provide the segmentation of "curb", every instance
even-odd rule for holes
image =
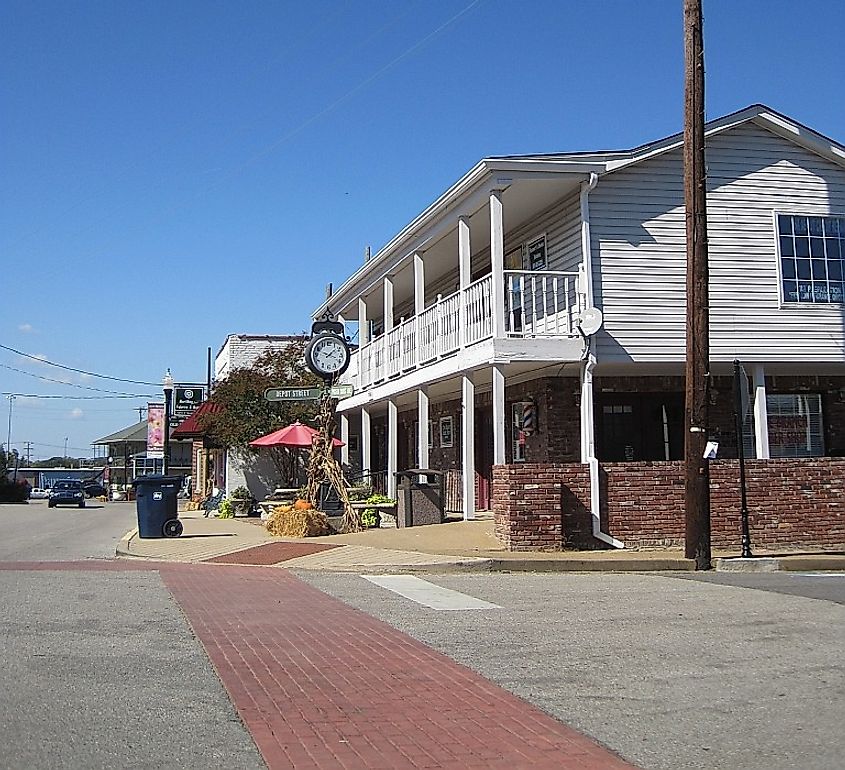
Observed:
[[[630,559],[623,561],[567,559],[543,559],[531,560],[509,559],[492,559],[491,570],[502,572],[648,572],[675,571],[695,571],[695,561],[684,559]]]
[[[138,534],[138,528],[135,527],[124,535],[118,543],[116,547],[115,554],[117,556],[121,556],[134,558],[138,558],[129,552],[129,544],[133,538]]]

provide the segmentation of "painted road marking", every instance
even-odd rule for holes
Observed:
[[[819,573],[794,573],[801,577],[814,577],[837,578],[845,578],[845,574],[839,573],[817,572]]]
[[[416,577],[408,575],[360,575],[365,579],[377,585],[430,608],[440,610],[500,609],[500,606],[462,593],[441,587]]]

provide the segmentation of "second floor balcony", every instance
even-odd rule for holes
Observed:
[[[579,288],[579,273],[575,271],[541,271],[505,270],[503,274],[504,293],[497,300],[494,296],[493,277],[491,273],[447,296],[438,296],[435,302],[417,315],[402,319],[393,327],[359,348],[355,354],[349,375],[358,389],[365,389],[458,354],[462,350],[495,337],[523,339],[527,341],[536,338],[568,338],[580,336],[576,323],[579,314],[585,307],[584,295]]]

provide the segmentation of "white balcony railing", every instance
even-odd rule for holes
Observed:
[[[493,309],[492,278],[489,274],[445,298],[438,296],[437,301],[417,316],[402,320],[399,325],[360,348],[357,354],[359,387],[365,389],[384,380],[438,360],[467,346],[493,336]],[[583,300],[577,289],[577,273],[545,271],[504,271],[505,294],[503,298],[505,322],[504,337],[566,337],[575,335],[574,320],[583,307]]]

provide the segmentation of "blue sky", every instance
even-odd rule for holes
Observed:
[[[177,381],[204,381],[207,346],[216,352],[228,333],[294,333],[305,330],[329,280],[338,285],[360,265],[366,245],[376,250],[482,157],[499,154],[629,148],[682,128],[683,82],[682,0],[571,2],[567,0],[312,0],[308,2],[54,2],[5,0],[0,15],[0,344],[80,370],[157,383],[170,366]],[[704,0],[708,119],[760,101],[839,141],[845,140],[842,86],[845,15],[841,1]],[[11,444],[32,441],[34,458],[62,454],[91,456],[90,441],[132,423],[147,398],[116,400],[16,400]],[[155,395],[156,388],[98,379],[39,363],[0,348],[0,391],[56,395],[103,395],[30,376],[67,380],[76,385]],[[2,401],[0,442],[6,443],[8,401]]]

